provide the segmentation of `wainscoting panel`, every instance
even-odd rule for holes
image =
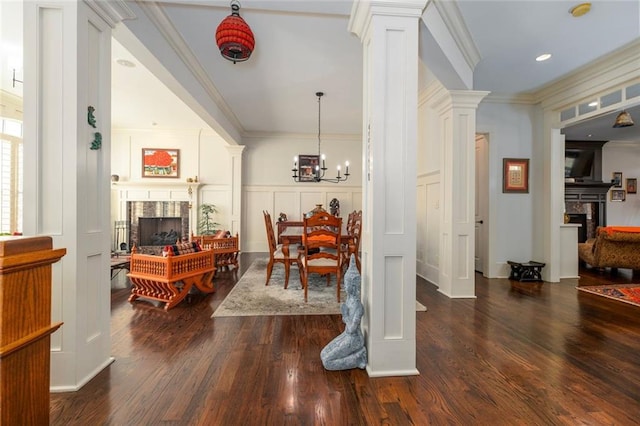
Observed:
[[[231,205],[231,187],[226,185],[203,185],[200,189],[200,204],[213,204],[216,208],[217,212],[214,216],[214,221],[219,224],[219,228],[230,231],[233,235],[241,230],[233,228],[233,221]],[[200,216],[200,211],[196,212],[197,221],[199,222]],[[193,228],[197,230],[197,225]]]
[[[299,199],[299,193],[292,190],[290,191],[281,191],[273,193],[274,199],[274,207],[273,211],[270,211],[271,217],[275,222],[278,218],[280,213],[285,213],[290,220],[301,217],[299,206],[300,206]]]
[[[417,238],[416,271],[418,275],[434,284],[438,285],[439,279],[440,245],[440,174],[437,172],[418,176],[417,189]]]
[[[300,220],[303,214],[313,209],[318,204],[322,204],[325,209],[328,207],[328,202],[324,199],[322,191],[313,189],[315,190],[309,190],[301,191],[300,196],[300,216],[297,218],[289,218],[294,219]]]
[[[243,238],[241,243],[243,252],[268,252],[262,210],[270,211],[274,224],[280,212],[286,213],[289,220],[302,220],[303,214],[313,209],[316,204],[321,204],[328,210],[331,199],[336,198],[340,201],[341,215],[345,221],[349,212],[355,210],[360,210],[362,205],[362,188],[358,186],[343,186],[344,184],[316,184],[312,187],[307,185],[283,186],[243,186]],[[340,190],[335,190],[338,185]]]

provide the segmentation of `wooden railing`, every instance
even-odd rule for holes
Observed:
[[[43,237],[22,237],[0,238],[0,425],[49,425],[50,348],[50,335],[60,327],[63,323],[51,323],[51,265],[65,255],[67,249],[52,249],[52,238]]]

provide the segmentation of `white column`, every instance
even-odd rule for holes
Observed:
[[[441,233],[440,250],[439,291],[452,298],[475,298],[475,278],[474,261],[475,239],[475,150],[476,110],[479,103],[488,93],[476,91],[448,91],[435,103],[439,116],[439,126],[442,139],[441,159],[440,212]]]
[[[418,23],[426,1],[358,1],[354,6],[349,29],[359,36],[364,46],[363,179],[362,295],[365,312],[363,324],[368,352],[367,370],[370,376],[393,376],[418,374],[416,366],[415,323],[416,245],[416,181],[418,70]]]
[[[110,64],[111,30],[108,24],[83,2],[55,1],[42,2],[24,1],[24,57],[25,61],[24,92],[24,183],[24,229],[26,235],[49,235],[53,237],[54,247],[67,248],[67,254],[53,269],[52,321],[63,321],[63,326],[51,337],[51,388],[55,391],[76,390],[114,360],[110,356],[110,126]],[[103,136],[100,149],[90,149],[97,131]],[[94,107],[95,129],[88,121],[88,106]]]
[[[545,266],[542,270],[542,277],[544,281],[553,282],[560,282],[560,249],[561,245],[560,236],[560,229],[563,224],[564,210],[564,159],[565,139],[559,128],[553,126],[554,112],[545,112],[544,117],[544,140],[543,163],[544,175],[542,196],[543,212],[542,218],[535,220],[535,226],[542,226],[543,232],[543,253],[536,253],[537,257],[543,255]]]
[[[233,236],[242,229],[242,163],[242,154],[245,146],[241,145],[228,145],[227,149],[230,155],[231,167],[231,175],[232,179],[231,188],[231,204],[230,230]]]

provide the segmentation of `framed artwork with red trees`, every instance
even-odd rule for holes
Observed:
[[[179,149],[142,148],[142,177],[179,178]]]

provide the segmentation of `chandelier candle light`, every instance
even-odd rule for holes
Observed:
[[[345,170],[343,175],[341,175],[341,165],[337,165],[337,176],[334,178],[324,178],[327,169],[326,164],[326,156],[321,153],[321,97],[325,94],[322,92],[315,92],[318,99],[318,155],[300,155],[293,158],[292,178],[298,182],[324,182],[337,183],[346,181],[350,175],[349,170],[349,162],[345,161]]]

